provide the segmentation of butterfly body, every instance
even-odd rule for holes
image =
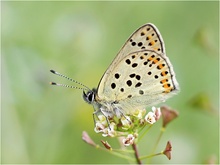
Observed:
[[[122,114],[117,101],[101,100],[97,97],[97,93],[95,87],[93,90],[89,90],[87,93],[83,92],[83,97],[86,102],[93,105],[94,110],[95,110],[94,114],[102,113],[103,114],[108,118],[112,118],[115,114],[118,118],[120,118]]]

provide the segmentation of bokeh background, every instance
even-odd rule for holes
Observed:
[[[72,164],[81,163],[127,163],[125,159],[118,158],[88,145],[81,139],[82,131],[87,131],[94,141],[99,144],[101,139],[106,140],[115,148],[119,146],[116,139],[105,138],[95,133],[92,116],[93,108],[82,101],[82,91],[60,87],[50,86],[48,82],[53,81],[71,85],[76,85],[50,73],[49,69],[54,69],[85,84],[90,87],[96,87],[103,73],[131,33],[143,24],[150,22],[155,24],[160,31],[165,42],[167,55],[170,59],[173,65],[182,91],[176,96],[168,100],[165,104],[179,111],[179,117],[170,123],[161,141],[157,151],[163,150],[167,141],[171,141],[173,146],[172,159],[168,161],[165,156],[159,156],[152,159],[152,163],[167,163],[171,164],[190,163],[204,163],[213,162],[218,163],[219,147],[219,124],[218,106],[219,76],[218,72],[219,60],[219,2],[177,2],[170,2],[1,2],[2,17],[1,36],[2,40],[1,63],[2,82],[1,87],[2,96],[1,117],[1,145],[2,163],[52,163],[68,163]],[[151,154],[151,146],[156,140],[159,134],[161,122],[158,122],[140,143],[139,149],[141,155]]]

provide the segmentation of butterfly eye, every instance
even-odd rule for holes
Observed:
[[[94,95],[95,95],[94,91],[90,90],[90,92],[89,90],[86,94],[83,90],[83,98],[87,103],[91,104],[94,100]]]

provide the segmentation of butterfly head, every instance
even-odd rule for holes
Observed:
[[[96,91],[95,87],[94,89],[86,91],[83,90],[83,98],[85,101],[86,102],[90,104],[92,104],[94,102]]]

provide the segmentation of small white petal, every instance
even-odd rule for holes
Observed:
[[[123,142],[124,146],[128,146],[134,143],[134,141],[135,137],[131,134],[129,134],[126,138],[122,139],[122,144]]]
[[[145,117],[145,121],[146,121],[151,124],[154,124],[156,121],[155,117],[156,117],[154,113],[153,112],[149,112]]]
[[[160,108],[157,108],[155,112],[154,111],[156,118],[155,116],[156,121],[159,120],[160,116],[161,118],[161,112]]]
[[[137,117],[138,119],[142,119],[143,115],[144,113],[145,115],[145,110],[135,110],[133,114],[133,116]]]
[[[99,133],[104,131],[105,127],[104,125],[103,125],[99,122],[97,122],[95,127],[94,130],[96,133]]]
[[[157,108],[153,106],[152,109],[153,112],[155,112]]]
[[[99,118],[98,122],[102,123],[103,125],[107,126],[107,124],[106,117],[103,115],[98,115],[98,120]]]

